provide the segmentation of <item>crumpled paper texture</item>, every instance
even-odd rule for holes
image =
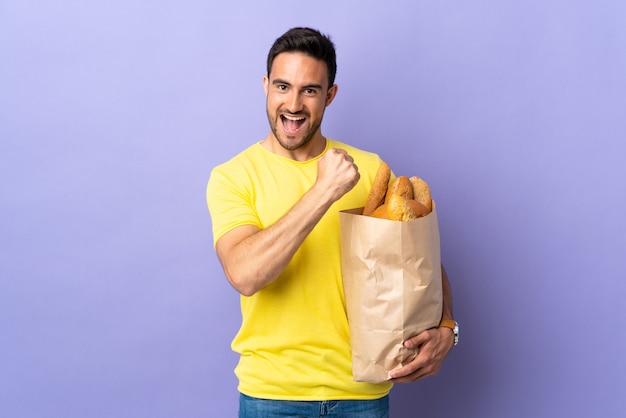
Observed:
[[[437,326],[441,320],[442,310],[442,293],[440,241],[436,208],[433,201],[433,211],[427,216],[406,222],[393,221],[360,215],[361,208],[340,212],[341,246],[343,281],[351,339],[353,375],[355,381],[378,383],[389,379],[389,372],[410,362],[417,352],[404,348],[403,342],[424,330]]]

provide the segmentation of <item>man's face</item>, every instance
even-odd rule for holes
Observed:
[[[274,137],[284,149],[291,151],[301,148],[318,135],[321,140],[320,128],[325,108],[332,102],[337,89],[335,84],[328,89],[327,67],[325,62],[297,52],[281,53],[275,57],[269,77],[264,77],[264,83],[267,100],[266,104],[269,123]]]

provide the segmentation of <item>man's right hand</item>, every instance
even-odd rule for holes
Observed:
[[[354,164],[354,160],[345,150],[336,148],[331,148],[319,159],[318,164],[317,185],[324,190],[328,191],[332,202],[336,201],[353,188],[358,182],[360,178],[358,167]]]

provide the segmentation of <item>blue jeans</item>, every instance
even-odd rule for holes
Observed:
[[[388,396],[379,399],[371,400],[350,400],[328,401],[294,401],[272,400],[253,398],[240,393],[239,418],[263,418],[286,417],[313,418],[327,417],[342,418],[389,418],[389,400]]]

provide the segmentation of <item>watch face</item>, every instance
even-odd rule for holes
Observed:
[[[457,322],[455,322],[455,326],[453,330],[454,334],[454,343],[455,347],[458,343],[459,341],[459,327]]]

